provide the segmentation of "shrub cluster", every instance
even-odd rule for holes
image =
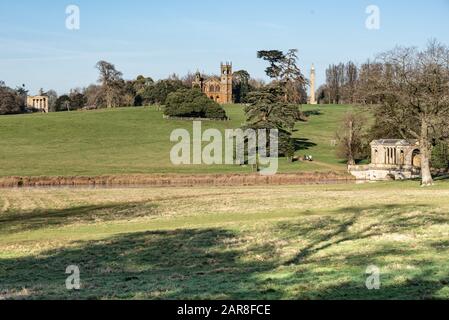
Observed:
[[[218,119],[227,119],[225,111],[218,103],[210,99],[199,90],[197,89],[181,89],[177,91],[169,94],[166,100],[165,110],[164,112],[166,116],[173,117],[197,118]]]

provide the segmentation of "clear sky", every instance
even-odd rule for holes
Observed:
[[[256,59],[256,50],[299,48],[301,66],[307,77],[312,63],[316,64],[318,81],[323,83],[326,65],[351,59],[359,63],[399,44],[423,47],[430,38],[435,38],[449,45],[449,0],[412,1],[408,0],[346,0],[342,1],[328,0],[279,0],[275,1],[255,0],[88,0],[69,1],[59,0],[0,0],[0,80],[4,80],[8,86],[14,87],[24,83],[33,95],[39,88],[56,89],[60,95],[71,88],[85,86],[96,81],[97,75],[94,65],[99,59],[113,62],[128,80],[140,74],[158,79],[176,73],[181,75],[198,70],[208,73],[217,73],[220,61],[232,61],[235,69],[246,69],[256,78],[264,77],[265,63]],[[73,4],[80,8],[80,30],[70,30],[66,28],[66,7]],[[364,24],[369,15],[365,12],[368,5],[377,5],[380,10],[380,30],[368,30]]]

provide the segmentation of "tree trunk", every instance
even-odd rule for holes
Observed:
[[[348,146],[347,144],[348,152],[348,165],[355,165],[354,153],[353,146],[354,132],[353,125],[353,121],[351,120],[349,120],[348,127]]]
[[[107,87],[106,90],[106,104],[108,109],[112,108],[112,104],[113,96],[112,89]]]
[[[420,148],[421,158],[421,169],[422,181],[421,185],[424,187],[431,186],[433,185],[433,180],[430,169],[430,146],[428,136],[428,125],[426,119],[422,119],[421,130]]]

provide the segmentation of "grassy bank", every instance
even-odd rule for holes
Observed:
[[[250,173],[251,169],[247,167],[231,166],[173,166],[170,161],[170,151],[174,144],[170,142],[170,135],[173,130],[180,128],[192,129],[192,122],[184,121],[164,120],[160,111],[152,107],[147,108],[125,108],[84,112],[73,112],[8,116],[0,116],[0,176],[87,176],[178,173],[186,174],[211,173]],[[312,154],[316,161],[312,163],[289,163],[282,158],[280,162],[280,172],[312,171],[343,171],[345,167],[336,157],[331,142],[339,125],[339,121],[348,107],[344,106],[305,106],[304,110],[320,109],[320,114],[311,116],[310,122],[298,124],[295,137],[300,138],[298,154]],[[221,130],[240,127],[244,121],[242,106],[230,105],[225,107],[232,121],[226,122],[203,122],[203,129],[214,128]]]
[[[63,189],[18,189],[2,190],[0,194],[0,298],[19,299],[65,298],[118,299],[176,299],[361,299],[449,299],[449,231],[448,201],[449,183],[441,182],[432,189],[421,189],[416,182],[354,185],[207,188]],[[82,290],[75,292],[65,290],[65,270],[68,265],[79,265],[81,272]],[[376,265],[381,269],[381,290],[366,290],[366,267]]]

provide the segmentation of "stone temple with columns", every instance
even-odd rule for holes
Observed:
[[[29,109],[36,110],[41,112],[48,113],[49,111],[49,104],[48,97],[46,96],[28,96],[27,99],[27,106]]]
[[[371,164],[362,166],[349,166],[349,172],[359,180],[377,181],[388,180],[398,180],[411,179],[420,177],[420,171],[421,161],[419,144],[417,140],[384,139],[382,140],[376,140],[371,143]]]

